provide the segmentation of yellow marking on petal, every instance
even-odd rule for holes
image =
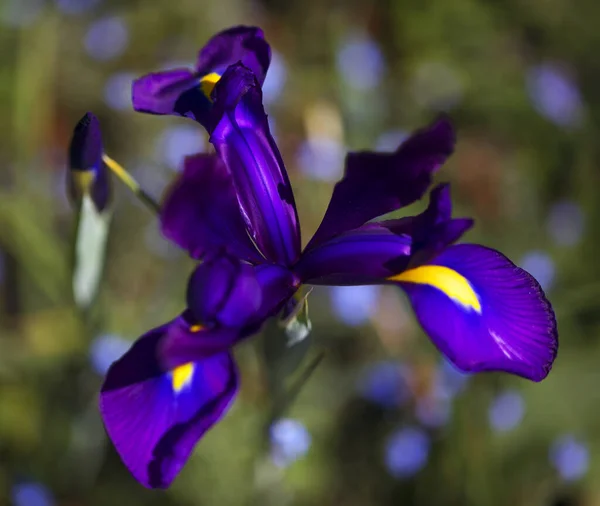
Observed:
[[[176,393],[180,392],[191,380],[194,372],[194,364],[191,362],[179,366],[172,371],[172,387]]]
[[[203,326],[199,324],[195,324],[195,325],[190,326],[189,330],[193,333],[195,333],[199,332],[205,328]]]
[[[95,178],[95,174],[93,170],[87,170],[83,171],[79,170],[72,170],[71,175],[76,186],[78,190],[82,193],[87,193],[89,190]]]
[[[202,77],[200,81],[200,88],[202,92],[208,99],[212,101],[211,96],[212,90],[213,92],[214,87],[221,77],[218,73],[213,72]]]
[[[445,266],[429,265],[425,265],[408,270],[387,279],[393,281],[421,284],[429,285],[438,289],[450,298],[458,302],[465,307],[472,309],[479,313],[481,312],[481,304],[476,293],[466,278],[461,275],[457,272]]]

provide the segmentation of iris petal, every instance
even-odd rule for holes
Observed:
[[[238,389],[238,374],[233,358],[229,353],[222,353],[198,362],[189,363],[173,371],[165,372],[160,371],[153,360],[149,360],[149,352],[155,348],[159,338],[167,330],[168,324],[143,336],[109,371],[100,395],[100,410],[107,431],[125,465],[139,482],[149,488],[167,488],[181,470],[199,439],[225,414]],[[131,373],[139,369],[145,370],[145,374]]]
[[[288,266],[294,263],[300,253],[300,229],[292,189],[279,151],[271,135],[262,102],[262,92],[252,72],[242,65],[232,65],[223,76],[214,90],[214,128],[210,139],[230,172],[236,188],[238,201],[244,219],[258,248],[268,260]]]
[[[342,232],[359,227],[370,220],[410,204],[421,198],[431,183],[433,174],[453,152],[455,141],[454,129],[449,121],[443,118],[438,120],[426,128],[414,134],[393,153],[356,152],[347,154],[345,174],[341,181],[336,184],[330,203],[320,226],[309,243],[309,248]]]
[[[240,212],[231,178],[225,166],[217,156],[202,154],[186,158],[183,172],[175,182],[167,194],[163,202],[160,215],[163,235],[188,251],[193,258],[200,258],[208,252],[225,248],[238,258],[254,263],[264,262],[263,257],[259,254],[247,233]]]
[[[550,370],[558,349],[557,326],[553,310],[536,280],[497,251],[477,245],[464,244],[451,247],[438,256],[428,265],[410,269],[389,279],[397,282],[407,292],[419,321],[434,343],[456,366],[465,371],[505,371],[536,381],[544,379]]]
[[[411,247],[411,239],[409,235],[403,234],[397,234],[387,228],[376,223],[371,223],[354,230],[339,235],[303,253],[302,257],[294,269],[297,275],[306,283],[318,285],[354,285],[375,284],[384,283],[387,277],[402,270],[407,266],[410,259]]]

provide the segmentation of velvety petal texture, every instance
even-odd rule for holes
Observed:
[[[214,354],[229,350],[240,341],[256,333],[268,318],[278,313],[288,299],[295,293],[299,286],[299,280],[287,269],[281,266],[264,264],[254,267],[254,278],[260,287],[260,306],[256,307],[255,301],[239,296],[246,290],[245,286],[229,299],[232,308],[237,307],[239,312],[233,316],[227,314],[239,324],[242,320],[245,324],[243,328],[232,328],[222,327],[206,328],[201,325],[194,325],[198,320],[191,310],[187,311],[171,325],[160,344],[158,354],[162,365],[169,368],[179,365],[191,360],[201,360]],[[213,296],[208,292],[202,295],[204,304],[212,304],[212,297],[221,299],[222,293],[230,287],[224,286],[222,291],[217,283],[212,285],[217,293]],[[189,291],[201,292],[206,289],[201,278],[192,276]],[[199,302],[191,300],[191,307]],[[252,306],[252,313],[245,305]]]
[[[309,284],[320,285],[354,285],[375,284],[385,282],[386,278],[406,268],[410,259],[411,249],[411,237],[406,234],[396,234],[387,228],[376,223],[371,223],[354,230],[341,234],[305,252],[294,270],[300,279]]]
[[[330,203],[320,226],[308,245],[308,249],[342,232],[359,227],[370,220],[410,204],[421,198],[431,183],[433,174],[453,152],[455,143],[455,132],[450,122],[443,117],[428,127],[414,134],[393,153],[356,152],[347,154],[344,178],[336,184]]]
[[[110,196],[110,177],[102,159],[103,155],[103,145],[100,124],[96,116],[89,111],[80,120],[75,127],[69,149],[69,169],[67,180],[69,194],[74,201],[79,202],[84,195],[89,195],[97,210],[102,211],[107,207]]]
[[[275,263],[290,266],[298,259],[300,251],[300,229],[292,189],[279,151],[271,135],[262,102],[262,91],[253,73],[242,64],[230,66],[214,91],[214,121],[215,127],[210,139],[232,176],[243,217],[255,243],[266,258]]]
[[[199,259],[209,252],[225,249],[238,258],[254,263],[263,262],[264,258],[256,249],[246,230],[240,211],[232,181],[227,169],[218,156],[201,154],[186,158],[183,171],[167,193],[161,207],[160,219],[163,235],[188,251],[193,258]]]
[[[554,313],[539,284],[530,274],[516,266],[501,253],[482,246],[465,244],[450,247],[429,264],[410,269],[389,279],[399,283],[409,296],[418,320],[435,344],[456,366],[465,371],[505,371],[536,381],[545,379],[556,356],[558,346],[557,327]]]
[[[238,373],[232,357],[229,353],[221,353],[201,361],[187,363],[168,372],[162,372],[154,359],[157,344],[169,328],[169,324],[152,331],[143,337],[119,360],[113,364],[108,373],[100,394],[100,409],[107,432],[124,463],[139,482],[150,488],[167,488],[180,471],[192,452],[196,443],[225,413],[238,389]]]
[[[264,81],[271,59],[271,50],[269,44],[265,41],[262,29],[250,26],[237,26],[223,31],[211,38],[198,55],[197,68],[198,75],[202,76],[214,73],[222,75],[228,66],[241,61],[243,65],[252,71],[261,85]]]
[[[230,327],[242,327],[248,325],[252,320],[256,320],[256,314],[262,305],[262,292],[253,265],[241,262],[233,257],[220,255],[212,258],[208,258],[196,268],[188,283],[187,296],[188,307],[195,320],[204,325]]]
[[[412,240],[410,268],[427,262],[462,237],[463,234],[473,226],[474,220],[467,218],[452,218],[452,208],[449,184],[441,184],[432,190],[429,204],[424,212],[416,216],[379,222],[379,225],[388,229],[395,234],[410,236]]]

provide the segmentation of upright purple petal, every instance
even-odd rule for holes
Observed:
[[[110,368],[100,394],[100,410],[108,434],[125,465],[139,482],[149,488],[167,488],[181,470],[199,440],[225,413],[238,389],[238,373],[233,359],[230,353],[217,354],[201,361],[188,363],[168,372],[161,372],[153,359],[157,343],[170,326],[165,325],[140,338],[129,351]]]
[[[305,283],[317,285],[358,285],[383,283],[390,276],[406,268],[410,259],[411,247],[411,237],[406,234],[396,234],[387,228],[376,223],[371,223],[354,230],[339,235],[303,253],[302,257],[294,269],[299,278]]]
[[[452,218],[452,208],[449,184],[441,184],[432,190],[428,207],[420,215],[393,220],[379,221],[380,225],[399,235],[409,235],[412,239],[410,268],[427,262],[440,253],[448,246],[460,239],[465,232],[473,226],[474,220],[467,218]]]
[[[309,249],[317,244],[345,231],[359,227],[372,219],[410,204],[421,198],[431,183],[433,174],[453,152],[455,141],[454,129],[447,119],[441,118],[428,127],[414,134],[393,153],[383,153],[365,152],[349,153],[346,160],[345,174],[342,180],[336,184],[330,203],[320,226],[308,245]]]
[[[271,59],[271,50],[269,44],[265,41],[263,32],[259,27],[237,26],[223,31],[211,38],[199,53],[197,64],[198,75],[202,76],[214,73],[222,76],[227,67],[240,61],[252,71],[261,85],[264,81]]]
[[[419,321],[434,343],[458,368],[468,372],[489,371],[505,371],[536,381],[545,379],[556,356],[558,345],[557,326],[553,310],[536,280],[529,274],[516,266],[501,253],[482,246],[465,244],[451,247],[437,257],[429,264],[410,269],[390,278],[397,283],[407,292]]]
[[[249,236],[242,218],[231,178],[225,166],[217,156],[202,154],[186,158],[183,172],[169,190],[163,202],[160,215],[163,235],[188,251],[193,258],[199,259],[208,252],[226,248],[232,255],[255,264],[265,260],[256,249]]]
[[[300,229],[292,189],[279,151],[271,135],[262,102],[262,93],[257,81],[251,71],[240,64],[229,67],[214,91],[214,129],[210,139],[232,175],[242,215],[259,249],[268,260],[288,266],[295,262],[300,253]]]
[[[88,112],[80,119],[74,130],[69,149],[69,169],[67,180],[69,194],[72,199],[77,202],[85,195],[89,195],[98,211],[103,211],[108,204],[110,197],[110,178],[102,159],[103,153],[102,135],[99,121],[93,113]]]

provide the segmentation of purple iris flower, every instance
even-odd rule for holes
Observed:
[[[230,65],[240,61],[254,72],[262,86],[272,57],[270,47],[264,39],[263,31],[256,27],[237,26],[218,33],[199,51],[195,69],[181,68],[148,74],[134,81],[132,89],[133,106],[136,111],[160,115],[171,114],[193,118],[208,128],[209,114],[211,107],[211,93],[215,83]]]
[[[147,487],[169,487],[203,434],[224,415],[238,389],[238,377],[231,349],[234,345],[258,331],[266,319],[277,314],[303,284],[350,286],[388,283],[401,287],[409,297],[419,322],[441,352],[462,371],[506,371],[538,382],[547,376],[558,350],[557,329],[553,310],[536,280],[496,250],[473,244],[453,245],[474,222],[468,218],[453,219],[448,185],[439,185],[431,191],[429,207],[418,216],[376,222],[370,221],[421,199],[430,187],[433,175],[453,152],[456,137],[452,125],[444,117],[412,135],[392,153],[357,152],[347,154],[344,177],[338,182],[320,227],[305,248],[301,247],[300,229],[294,196],[280,152],[270,132],[262,100],[261,81],[266,67],[261,65],[258,77],[252,65],[241,62],[232,62],[215,83],[207,115],[194,117],[208,129],[216,153],[187,157],[182,172],[165,197],[160,212],[162,234],[189,252],[191,257],[202,261],[189,279],[185,310],[177,318],[146,333],[111,367],[102,388],[100,404],[105,426],[119,454],[134,476]],[[231,62],[232,48],[219,41],[222,57],[208,46],[200,54],[212,54],[214,61]],[[235,49],[238,38],[227,38]]]
[[[102,159],[103,153],[103,145],[99,121],[94,114],[88,112],[81,119],[75,127],[69,150],[69,169],[67,178],[68,192],[73,201],[78,202],[86,195],[90,197],[97,210],[101,212],[107,207],[110,197],[110,177]]]

